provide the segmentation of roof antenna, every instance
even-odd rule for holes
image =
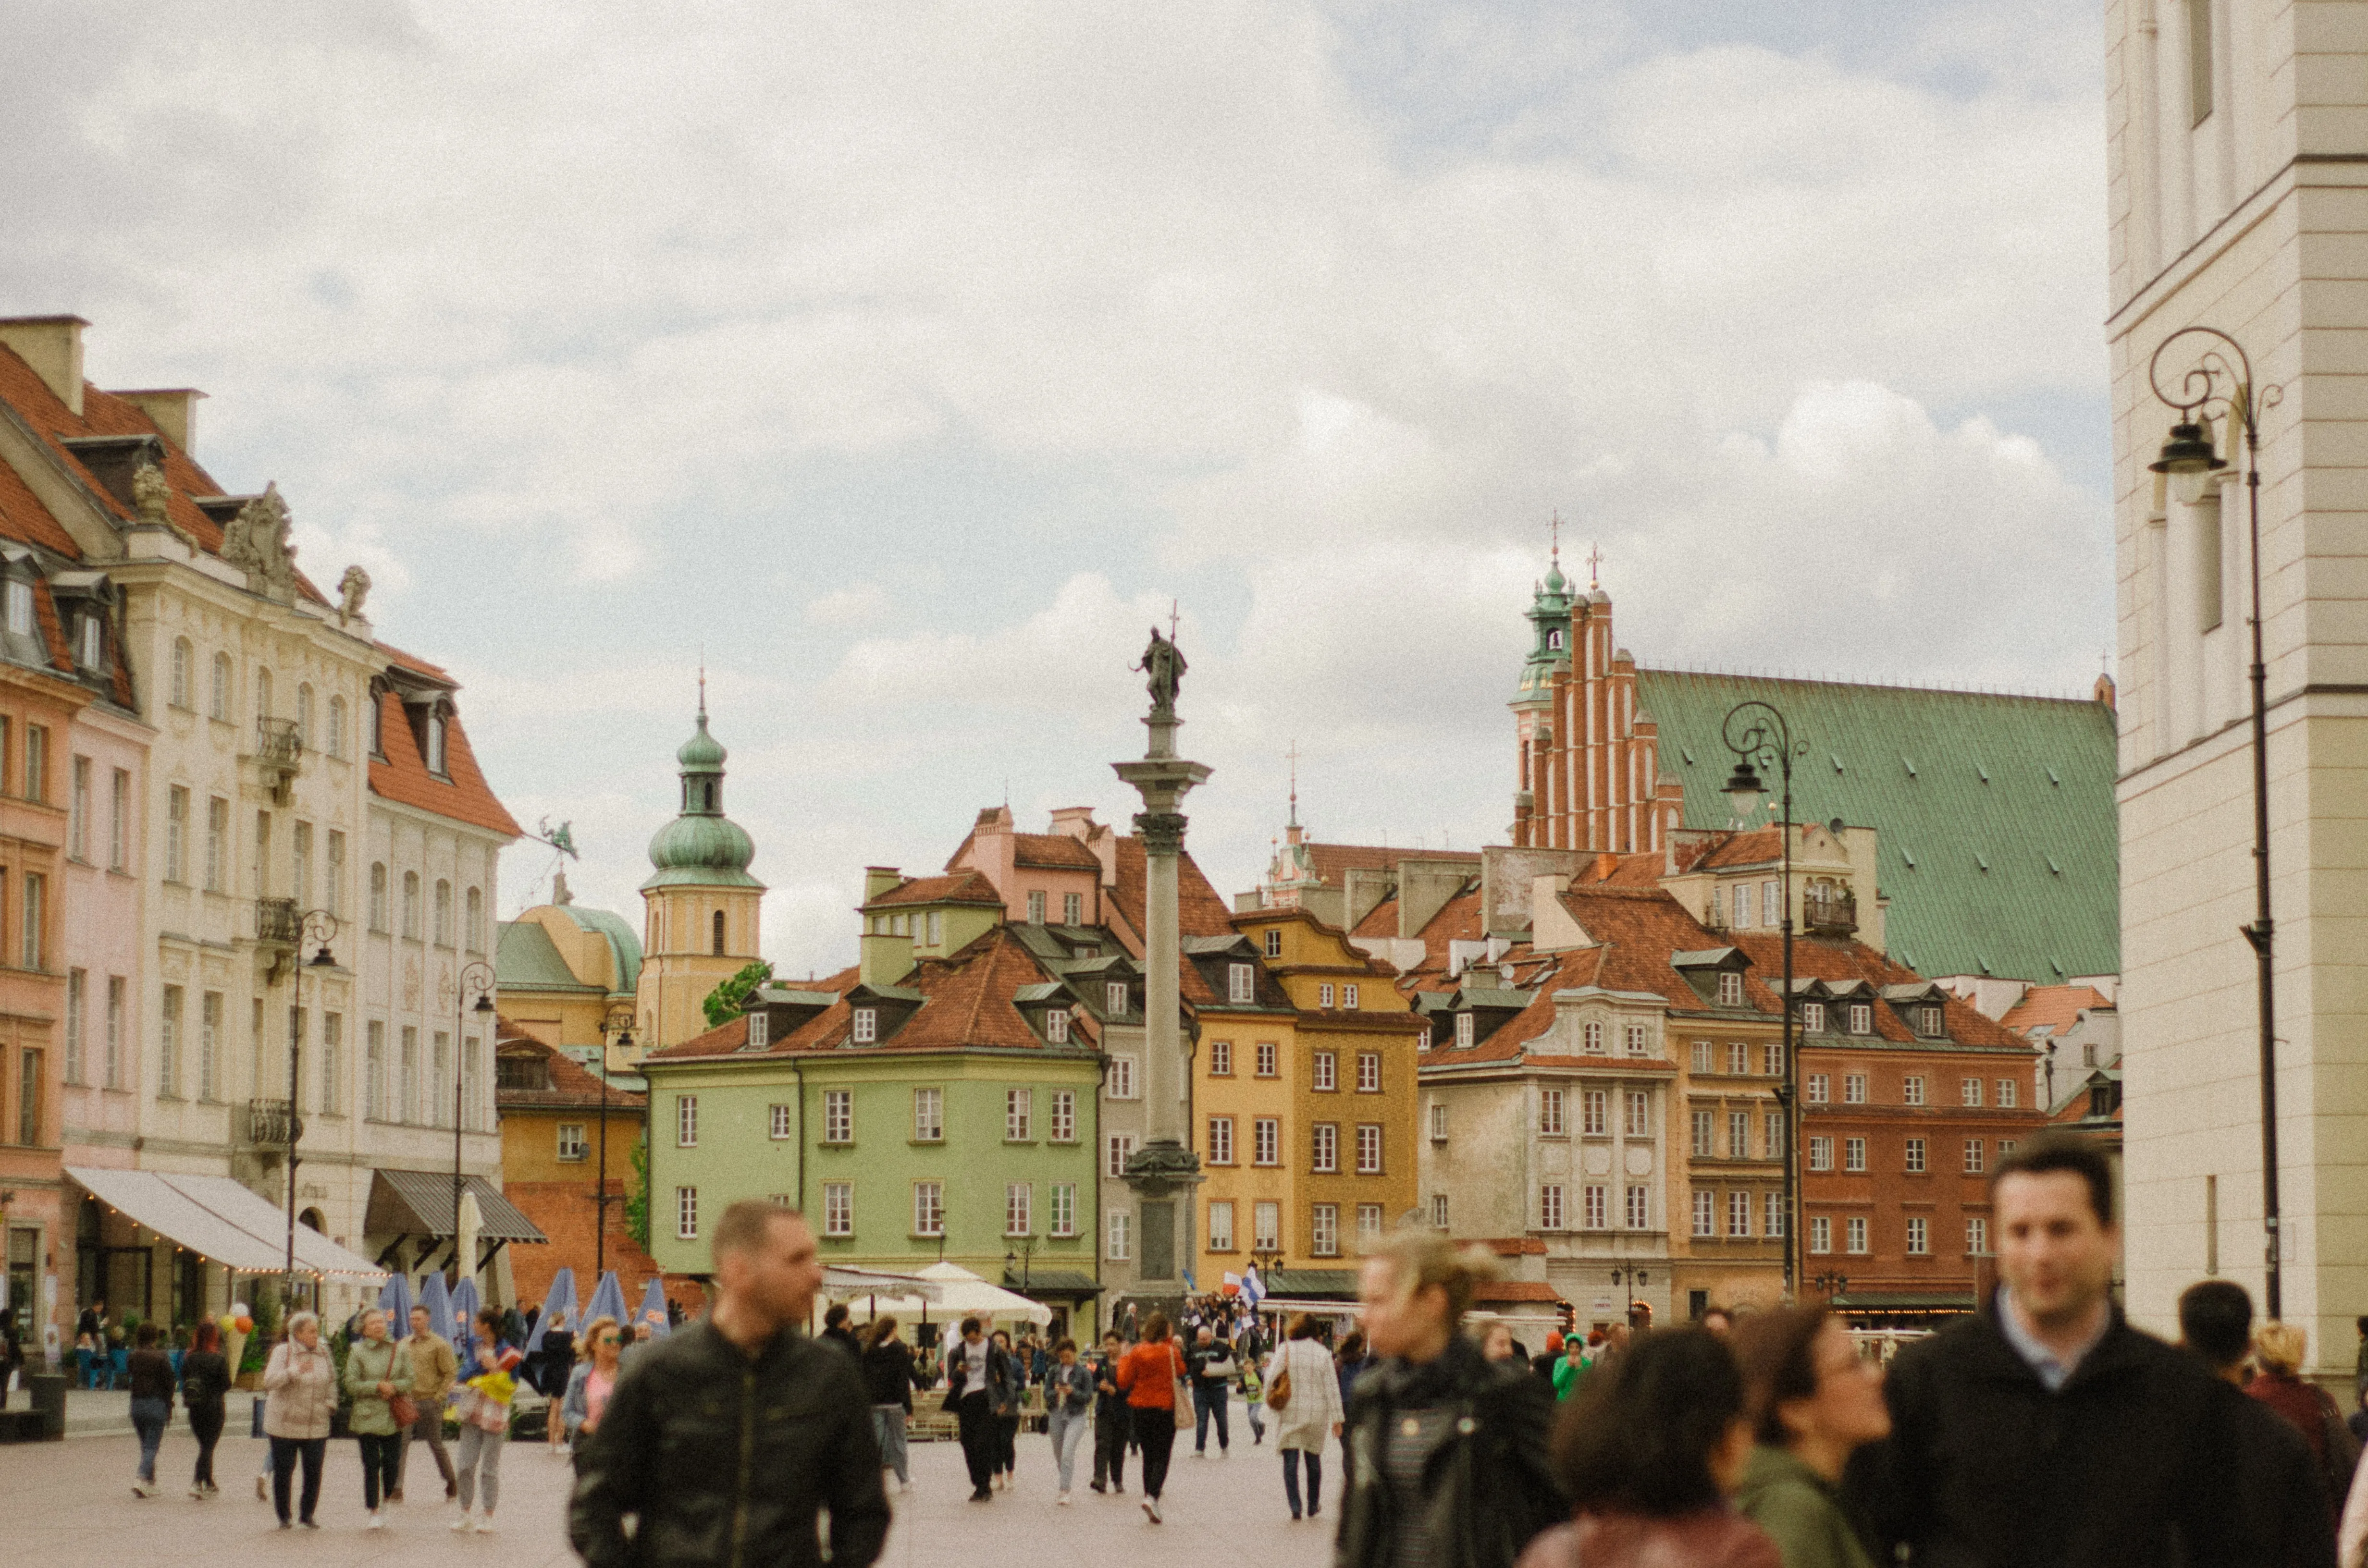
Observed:
[[[707,716],[705,699],[706,678],[704,669],[703,641],[699,644],[698,665],[698,716],[703,729]]]

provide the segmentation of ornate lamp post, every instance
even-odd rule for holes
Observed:
[[[2255,950],[2257,971],[2265,1248],[2264,1307],[2270,1319],[2282,1317],[2281,1214],[2277,1143],[2273,977],[2264,656],[2260,551],[2259,418],[2282,401],[2282,386],[2258,387],[2244,349],[2232,336],[2200,324],[2175,331],[2157,347],[2149,364],[2149,381],[2157,398],[2179,415],[2151,472],[2166,475],[2180,501],[2191,506],[2201,504],[2214,474],[2230,466],[2214,449],[2208,422],[2225,417],[2232,437],[2241,432],[2245,447],[2248,497],[2252,771],[2257,915],[2254,924],[2238,928]],[[2190,347],[2198,356],[2177,381],[2177,395],[2165,388],[2160,372],[2166,355],[2188,337],[2203,340]]]
[[[1642,1304],[1636,1295],[1648,1282],[1647,1271],[1642,1267],[1633,1264],[1625,1266],[1615,1264],[1611,1270],[1611,1281],[1614,1287],[1622,1290],[1622,1312],[1623,1321],[1633,1316],[1635,1307]]]
[[[1758,810],[1766,790],[1757,767],[1770,764],[1780,774],[1782,989],[1780,995],[1783,1080],[1777,1091],[1784,1129],[1782,1206],[1783,1283],[1788,1300],[1795,1291],[1798,1216],[1799,1075],[1793,1028],[1795,1008],[1793,983],[1793,931],[1791,841],[1793,824],[1793,759],[1805,749],[1793,743],[1785,716],[1770,704],[1754,699],[1736,705],[1724,720],[1722,736],[1738,760],[1725,789],[1738,820]]]
[[[470,962],[460,971],[454,994],[455,1019],[454,1158],[453,1174],[454,1234],[456,1281],[474,1276],[474,1259],[460,1259],[461,1202],[464,1185],[462,1150],[465,1074],[462,1067],[467,1043],[464,1032],[468,1013],[474,1012],[481,1023],[491,1020],[495,1010],[493,999],[496,978],[491,966],[482,960]],[[464,1007],[465,1000],[472,991],[476,996],[475,1004]]]
[[[298,1145],[302,1130],[299,1108],[301,1087],[301,1040],[292,1028],[290,1042],[290,1087],[287,1129],[287,1224],[282,1300],[284,1312],[292,1309],[294,1299],[294,1258],[298,1193]],[[328,911],[313,910],[302,915],[302,942],[314,946],[316,952],[304,967],[324,970],[336,966],[330,947],[339,929],[339,922]],[[301,1002],[301,971],[298,994]]]
[[[610,1006],[603,1021],[603,1044],[599,1067],[600,1092],[598,1174],[596,1193],[596,1252],[595,1286],[605,1272],[606,1207],[621,1198],[613,1198],[607,1192],[607,1135],[609,1110],[609,1052],[611,1048],[632,1050],[631,1026],[635,1014],[635,1003],[622,1000]]]

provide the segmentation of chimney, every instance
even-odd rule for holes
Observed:
[[[17,352],[77,418],[84,415],[84,370],[82,330],[90,324],[74,314],[47,316],[0,318],[0,343]]]
[[[146,415],[172,446],[185,454],[193,452],[195,403],[208,395],[197,390],[185,388],[118,392],[110,394],[134,406]]]
[[[914,971],[913,938],[908,935],[895,936],[866,929],[860,937],[859,972],[860,983],[874,988],[896,985]]]
[[[1093,822],[1094,808],[1089,806],[1055,809],[1051,815],[1051,830],[1053,835],[1071,837],[1090,845],[1097,832],[1097,824]]]
[[[865,868],[864,902],[868,903],[900,885],[904,880],[899,869],[892,867],[872,866]]]

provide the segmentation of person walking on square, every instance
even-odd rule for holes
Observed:
[[[516,1374],[524,1360],[521,1352],[501,1337],[506,1316],[500,1308],[485,1307],[477,1313],[471,1374],[463,1381],[464,1392],[459,1401],[461,1430],[456,1460],[457,1491],[462,1511],[450,1527],[454,1530],[493,1534],[499,1493],[499,1466],[509,1426],[510,1408],[518,1385]]]
[[[1736,1497],[1738,1511],[1759,1526],[1775,1544],[1786,1568],[1873,1568],[1841,1506],[1838,1491],[1848,1460],[1859,1448],[1887,1436],[1891,1428],[1879,1365],[1860,1356],[1845,1326],[1821,1305],[1759,1312],[1731,1331],[1730,1342],[1743,1371],[1747,1410],[1757,1440]]]
[[[200,1499],[218,1494],[213,1474],[214,1453],[225,1424],[225,1399],[233,1380],[221,1348],[222,1337],[219,1325],[209,1318],[197,1324],[191,1349],[184,1358],[180,1374],[181,1392],[191,1431],[199,1447],[188,1495]]]
[[[1281,1457],[1284,1494],[1294,1521],[1304,1517],[1299,1471],[1305,1469],[1305,1517],[1321,1517],[1323,1456],[1327,1442],[1341,1436],[1345,1415],[1331,1358],[1321,1343],[1319,1325],[1311,1314],[1300,1313],[1291,1320],[1284,1343],[1276,1348],[1263,1371],[1267,1401],[1275,1416],[1277,1442]]]
[[[267,1392],[264,1425],[270,1449],[272,1499],[280,1529],[290,1528],[290,1482],[301,1460],[303,1477],[295,1522],[314,1528],[327,1438],[337,1397],[334,1361],[321,1341],[319,1317],[311,1312],[297,1312],[289,1317],[287,1335],[269,1355],[262,1380]]]
[[[1162,1523],[1161,1503],[1176,1432],[1176,1392],[1186,1370],[1184,1358],[1174,1343],[1165,1312],[1155,1311],[1144,1321],[1143,1339],[1121,1358],[1115,1381],[1127,1395],[1136,1444],[1141,1451],[1143,1509],[1152,1524]]]
[[[890,1314],[875,1320],[866,1331],[861,1357],[862,1370],[871,1402],[874,1436],[885,1467],[896,1474],[901,1491],[909,1491],[911,1486],[905,1426],[912,1411],[912,1392],[919,1385],[912,1351],[898,1335],[898,1320]]]
[[[987,1341],[983,1324],[975,1317],[964,1317],[960,1325],[961,1337],[946,1353],[947,1404],[957,1415],[959,1437],[972,1485],[971,1502],[988,1501],[993,1497],[996,1440],[994,1429],[994,1366],[997,1353]]]
[[[2270,1405],[2245,1394],[2245,1367],[2253,1332],[2253,1302],[2243,1287],[2227,1279],[2208,1279],[2189,1287],[2178,1300],[2181,1348],[2196,1357],[2220,1387],[2214,1390],[2235,1439],[2224,1460],[2237,1472],[2236,1492],[2246,1512],[2257,1561],[2270,1568],[2332,1568],[2338,1560],[2337,1537],[2322,1470],[2304,1434]]]
[[[400,1437],[395,1486],[390,1501],[403,1502],[409,1454],[414,1442],[427,1443],[443,1482],[447,1501],[458,1496],[457,1477],[442,1435],[446,1401],[458,1378],[458,1357],[450,1342],[432,1332],[430,1312],[425,1306],[414,1306],[409,1312],[409,1335],[403,1342],[412,1378],[410,1393],[416,1409],[416,1418]]]
[[[381,1495],[391,1500],[397,1483],[402,1438],[392,1401],[407,1394],[414,1379],[405,1349],[389,1337],[386,1312],[372,1307],[361,1315],[360,1336],[348,1345],[342,1378],[342,1390],[350,1403],[347,1429],[357,1437],[359,1450],[367,1530],[384,1528]]]
[[[142,1498],[155,1495],[155,1459],[171,1414],[175,1380],[170,1358],[158,1347],[159,1331],[155,1323],[142,1323],[137,1328],[137,1347],[128,1358],[126,1382],[131,1392],[130,1413],[140,1441],[140,1457],[132,1491]]]
[[[990,1336],[993,1407],[993,1467],[998,1485],[1008,1491],[1016,1480],[1017,1436],[1021,1418],[1021,1403],[1025,1389],[1026,1363],[1013,1349],[1009,1335],[999,1329]]]
[[[575,1445],[598,1427],[621,1370],[622,1333],[615,1318],[603,1313],[584,1325],[579,1359],[571,1369],[562,1396],[559,1424],[565,1444]]]
[[[862,1380],[845,1354],[803,1334],[822,1277],[815,1238],[801,1213],[750,1198],[725,1208],[711,1241],[716,1298],[711,1311],[643,1350],[618,1383],[600,1422],[578,1449],[568,1540],[589,1568],[821,1568],[825,1550],[832,1568],[870,1568],[884,1544],[891,1516]]]
[[[1048,1370],[1043,1387],[1049,1435],[1055,1458],[1058,1481],[1057,1505],[1069,1506],[1076,1449],[1087,1429],[1095,1400],[1094,1379],[1089,1369],[1079,1362],[1075,1340],[1064,1338],[1054,1347],[1054,1361]]]
[[[1212,1415],[1221,1455],[1229,1451],[1227,1397],[1229,1387],[1241,1372],[1229,1343],[1217,1340],[1212,1328],[1204,1326],[1198,1331],[1195,1347],[1188,1356],[1195,1417],[1195,1457],[1203,1457]]]
[[[2286,1420],[2304,1437],[2322,1481],[2330,1523],[2345,1503],[2360,1455],[2359,1447],[2329,1394],[2299,1376],[2307,1356],[2307,1332],[2295,1324],[2266,1323],[2254,1331],[2252,1345],[2256,1373],[2243,1392]]]
[[[1114,1380],[1125,1346],[1118,1331],[1114,1328],[1104,1333],[1101,1351],[1090,1366],[1096,1392],[1094,1415],[1095,1436],[1094,1472],[1089,1487],[1098,1494],[1107,1491],[1124,1495],[1123,1476],[1126,1454],[1133,1437],[1132,1417],[1125,1392]]]

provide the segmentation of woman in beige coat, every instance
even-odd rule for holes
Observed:
[[[1285,1341],[1270,1355],[1261,1374],[1270,1400],[1280,1377],[1289,1376],[1288,1399],[1280,1410],[1269,1409],[1277,1419],[1277,1445],[1282,1455],[1284,1492],[1294,1521],[1303,1517],[1298,1469],[1304,1459],[1307,1481],[1305,1517],[1321,1517],[1322,1453],[1327,1442],[1340,1434],[1344,1415],[1333,1360],[1319,1339],[1315,1321],[1304,1312],[1291,1319]]]
[[[299,1515],[305,1528],[318,1528],[313,1517],[318,1501],[325,1448],[336,1399],[335,1365],[328,1350],[322,1343],[318,1317],[302,1311],[290,1317],[288,1336],[272,1351],[263,1376],[267,1396],[263,1424],[270,1442],[274,1481],[273,1496],[280,1529],[290,1528],[290,1489],[292,1475],[300,1458],[304,1471]]]

